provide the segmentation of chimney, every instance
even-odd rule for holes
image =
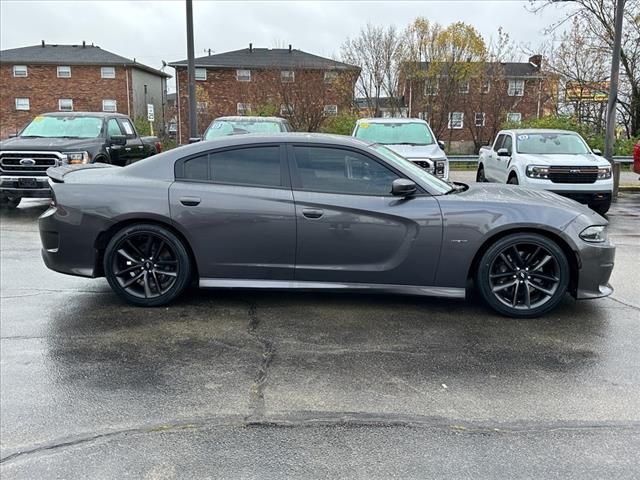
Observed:
[[[208,49],[208,56],[211,56],[211,49]]]
[[[45,41],[43,40],[41,40],[41,45],[43,49],[45,46]]]
[[[542,55],[538,54],[534,55],[529,58],[529,62],[535,69],[539,71],[541,69],[542,63],[542,59],[543,59]]]
[[[83,48],[86,48],[86,44],[85,40],[83,40],[82,45]]]
[[[292,51],[292,46],[293,45],[289,44],[289,47],[288,50],[290,54]]]
[[[250,43],[249,46],[249,53],[252,53],[253,49],[252,43]]]

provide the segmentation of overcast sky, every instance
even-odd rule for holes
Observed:
[[[207,48],[217,52],[246,48],[251,41],[255,47],[273,47],[291,44],[296,48],[327,57],[338,56],[341,43],[348,37],[357,35],[360,28],[368,22],[384,25],[393,24],[402,29],[419,15],[445,25],[459,20],[474,25],[487,40],[502,26],[518,44],[533,48],[542,41],[544,28],[562,17],[562,7],[547,8],[543,13],[534,14],[527,11],[528,1],[516,0],[482,1],[358,1],[219,1],[195,0],[194,5],[195,47],[196,57],[206,55]],[[36,44],[43,40],[49,43],[65,44],[94,43],[102,48],[157,68],[162,67],[162,59],[168,62],[186,59],[185,2],[180,0],[144,1],[29,1],[0,0],[0,47],[4,49]],[[174,70],[167,66],[166,72],[172,74]]]

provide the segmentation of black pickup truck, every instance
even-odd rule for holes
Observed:
[[[0,207],[16,208],[23,197],[47,198],[51,196],[46,170],[53,166],[95,163],[105,163],[123,166],[161,152],[161,145],[157,137],[140,137],[137,133],[132,121],[125,115],[115,113],[71,112],[45,113],[36,117],[16,136],[0,142]]]

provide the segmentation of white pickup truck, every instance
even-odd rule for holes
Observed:
[[[586,204],[601,215],[609,210],[613,188],[612,171],[610,163],[604,158],[598,150],[592,150],[580,135],[572,131],[533,129],[500,130],[493,145],[480,148],[479,160],[476,181],[481,182],[495,182],[519,185],[533,189],[544,189]]]

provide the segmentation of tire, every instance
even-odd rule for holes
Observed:
[[[476,287],[484,301],[498,313],[515,318],[535,318],[551,311],[563,300],[568,288],[570,277],[569,263],[563,250],[553,241],[543,235],[528,233],[510,234],[498,240],[486,250],[479,263],[476,275]]]
[[[146,307],[166,305],[174,300],[181,294],[191,281],[191,260],[187,250],[182,241],[166,228],[151,224],[141,224],[125,227],[114,235],[109,242],[105,251],[103,267],[107,279],[114,292],[130,304]]]
[[[16,209],[19,205],[21,203],[22,197],[16,196],[4,195],[0,195],[0,207],[7,209]]]
[[[611,201],[610,200],[608,201],[595,204],[590,204],[589,207],[597,213],[603,216],[609,211],[611,205]]]
[[[476,176],[476,182],[478,183],[482,183],[487,182],[485,174],[483,165],[479,165]]]
[[[519,183],[517,175],[513,174],[508,180],[507,183],[513,185],[519,185]]]

